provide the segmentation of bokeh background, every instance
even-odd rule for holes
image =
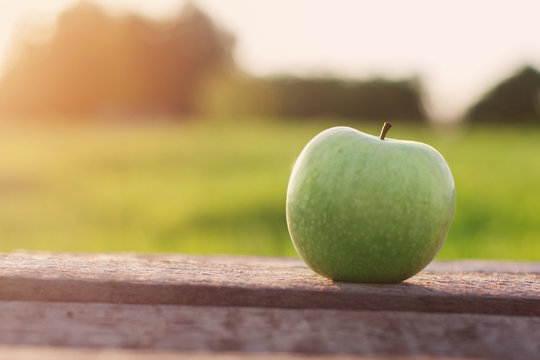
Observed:
[[[443,4],[426,1],[313,1],[183,0],[129,1],[20,0],[0,3],[0,251],[14,250],[175,252],[295,256],[285,222],[285,196],[288,179],[296,157],[311,138],[329,126],[346,125],[377,135],[384,120],[395,124],[388,136],[430,143],[445,156],[454,174],[457,190],[456,218],[438,258],[474,258],[540,260],[540,24],[540,3],[521,0],[501,3],[456,1]]]

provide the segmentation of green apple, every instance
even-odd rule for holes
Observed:
[[[375,283],[391,283],[403,281],[421,271],[435,256],[444,242],[455,211],[456,196],[454,181],[450,170],[443,156],[431,146],[418,142],[384,138],[391,124],[386,122],[379,138],[348,127],[336,127],[325,130],[310,141],[303,150],[294,166],[287,191],[286,210],[287,224],[292,241],[299,255],[313,271],[336,281]]]

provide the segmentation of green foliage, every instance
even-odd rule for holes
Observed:
[[[354,80],[344,80],[333,78],[298,78],[289,76],[260,78],[243,76],[245,77],[227,77],[212,87],[206,99],[205,109],[213,116],[252,117],[278,117],[302,120],[318,117],[333,117],[351,119],[369,119],[377,121],[395,119],[400,122],[404,120],[425,121],[427,117],[423,106],[422,91],[418,80],[412,79],[402,80],[373,79],[364,81]]]
[[[307,141],[327,127],[344,123],[333,120],[316,123],[203,123],[165,126],[113,127],[87,126],[39,129],[3,127],[0,136],[0,251],[17,249],[80,251],[117,251],[291,255],[295,254],[287,233],[284,213],[286,188],[293,163]],[[420,126],[395,125],[387,136],[429,142],[445,156],[454,174],[457,188],[457,212],[447,240],[439,258],[496,258],[540,260],[540,187],[539,147],[540,129],[492,127],[440,131]],[[356,128],[374,134],[378,133],[380,125],[355,123]]]
[[[534,68],[526,65],[524,68],[508,78],[502,81],[491,90],[477,103],[468,110],[467,118],[475,122],[482,122],[505,121],[510,123],[525,122],[538,122],[540,119],[540,73]]]

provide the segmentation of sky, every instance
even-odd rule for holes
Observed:
[[[540,0],[497,1],[477,0],[473,1],[387,0],[372,1],[356,0],[325,1],[321,0],[193,0],[222,26],[236,35],[236,59],[243,68],[256,75],[266,75],[291,73],[297,75],[332,75],[362,79],[378,76],[398,78],[417,76],[423,82],[433,116],[449,119],[456,117],[498,81],[527,63],[540,68]],[[4,57],[12,36],[26,23],[52,23],[57,13],[79,0],[0,0],[0,60]],[[117,13],[127,9],[157,18],[175,15],[182,7],[184,0],[94,0]]]

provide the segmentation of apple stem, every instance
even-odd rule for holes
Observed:
[[[385,122],[381,130],[380,137],[379,135],[380,140],[384,140],[387,133],[392,126],[392,124],[388,122]]]

